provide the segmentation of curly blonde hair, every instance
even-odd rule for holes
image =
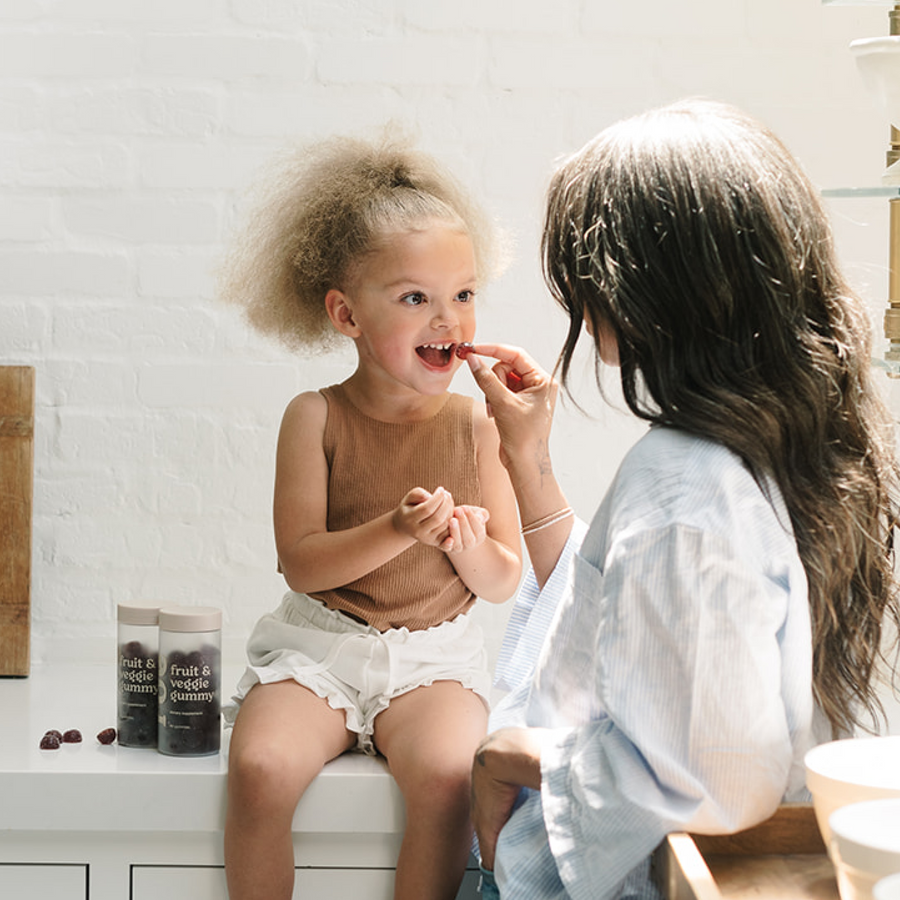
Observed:
[[[418,228],[438,220],[465,232],[472,241],[479,283],[495,275],[500,265],[499,234],[458,182],[430,156],[412,149],[404,139],[386,137],[375,143],[356,138],[337,137],[315,144],[294,147],[277,159],[266,177],[258,184],[250,215],[220,270],[219,296],[242,307],[250,324],[262,334],[276,338],[293,350],[320,351],[332,349],[342,337],[331,326],[323,299],[330,288],[343,289],[361,257],[377,248],[378,242],[385,235]]]

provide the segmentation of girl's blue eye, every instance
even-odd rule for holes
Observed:
[[[427,301],[424,295],[420,293],[410,293],[412,294],[404,295],[401,299],[402,303],[412,306],[418,306]]]
[[[471,290],[464,290],[459,293],[456,297],[457,302],[467,303],[471,302],[474,298],[475,292]]]

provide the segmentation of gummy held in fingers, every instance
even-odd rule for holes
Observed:
[[[517,372],[510,370],[506,376],[506,384],[508,389],[515,393],[521,391],[524,386],[523,379]],[[471,355],[476,353],[474,344],[470,342],[460,342],[456,348],[456,356],[465,361]]]

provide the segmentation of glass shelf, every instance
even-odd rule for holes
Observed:
[[[872,367],[885,371],[889,378],[900,378],[900,361],[896,361],[886,360],[882,358],[871,358]]]
[[[825,189],[821,191],[822,196],[828,198],[852,198],[885,197],[889,198],[900,197],[900,185],[880,185],[876,186],[854,187],[845,187]]]

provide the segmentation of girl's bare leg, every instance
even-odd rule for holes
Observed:
[[[453,900],[457,894],[471,847],[472,829],[469,816],[471,771],[475,750],[487,731],[487,709],[480,697],[456,682],[442,681],[397,697],[376,720],[374,738],[376,746],[385,756],[405,799],[407,824],[398,861],[394,900]]]
[[[228,777],[228,801],[225,831],[225,866],[230,900],[289,900],[293,891],[294,863],[291,824],[296,805],[305,790],[326,763],[354,745],[356,736],[346,729],[344,712],[333,709],[314,693],[291,680],[266,685],[256,684],[246,697],[238,713],[230,743]]]

